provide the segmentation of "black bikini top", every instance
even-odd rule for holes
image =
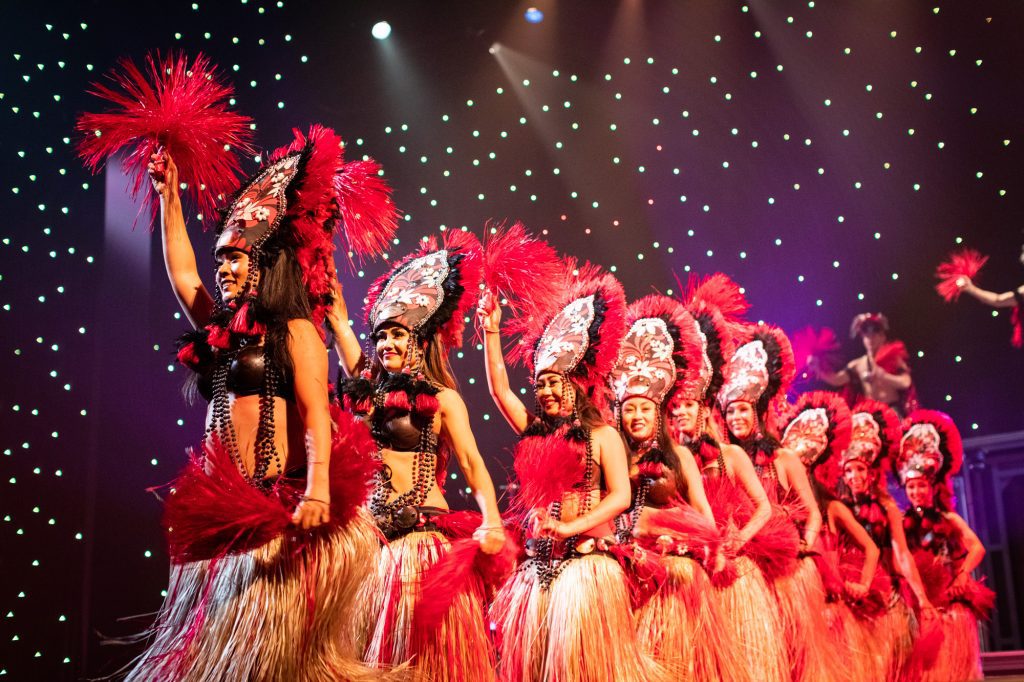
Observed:
[[[414,452],[419,451],[424,436],[424,432],[428,432],[428,441],[432,443],[435,439],[429,438],[432,425],[432,415],[428,416],[418,413],[383,409],[374,433],[380,447],[402,452]],[[379,418],[374,414],[375,419]]]
[[[262,390],[266,369],[263,345],[247,346],[237,351],[229,365],[226,384],[229,392],[234,393],[237,397],[255,395],[259,395]],[[288,401],[294,401],[294,383],[290,373],[279,378],[273,394]],[[200,378],[199,387],[201,394],[209,401],[212,396],[212,371]]]

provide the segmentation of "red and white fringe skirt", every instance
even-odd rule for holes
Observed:
[[[131,681],[242,680],[281,680],[314,681],[368,679],[370,671],[360,663],[357,632],[353,626],[356,600],[365,578],[365,570],[378,544],[376,528],[366,514],[358,514],[342,527],[317,531],[297,544],[288,533],[253,549],[209,559],[172,564],[167,596],[149,633],[153,640],[126,678]]]
[[[487,631],[484,608],[485,593],[482,581],[471,581],[455,595],[448,595],[452,602],[440,622],[430,629],[431,635],[424,642],[415,636],[413,619],[417,604],[422,599],[431,599],[421,590],[424,573],[440,561],[449,551],[450,541],[439,531],[411,532],[381,547],[364,592],[363,605],[366,630],[364,661],[378,668],[389,668],[411,661],[411,679],[441,682],[489,681],[494,679],[496,665],[492,642]]]
[[[624,571],[615,559],[596,552],[569,560],[547,589],[543,589],[532,560],[522,564],[498,592],[490,611],[498,631],[499,679],[509,682],[642,682],[674,679],[642,651],[637,641]]]

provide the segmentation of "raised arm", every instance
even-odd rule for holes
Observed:
[[[680,462],[680,466],[687,488],[690,506],[702,515],[714,525],[715,520],[713,513],[705,492],[701,475],[692,452],[686,447],[673,443],[673,449]]]
[[[822,519],[819,508],[808,478],[806,469],[795,453],[785,448],[779,448],[777,452],[777,459],[785,469],[787,480],[791,489],[795,491],[802,505],[806,508],[808,516],[805,522],[804,531],[802,540],[805,548],[812,549],[816,541],[821,527]]]
[[[534,417],[511,389],[502,349],[500,331],[501,309],[493,294],[486,290],[480,300],[477,310],[477,321],[484,335],[484,349],[486,373],[490,395],[506,420],[517,434],[522,434]]]
[[[334,347],[339,357],[339,363],[346,376],[351,377],[358,375],[365,365],[365,359],[363,355],[362,348],[350,322],[347,305],[343,296],[342,287],[335,274],[332,286],[332,304],[327,314],[326,318],[334,337]]]
[[[178,171],[173,160],[167,152],[152,155],[148,168],[153,187],[160,197],[161,231],[164,260],[167,273],[175,294],[184,313],[195,329],[204,326],[209,322],[213,307],[213,300],[203,284],[198,272],[195,254],[187,232],[178,189]]]
[[[494,485],[473,436],[465,403],[456,391],[444,388],[438,395],[441,409],[441,434],[451,445],[461,471],[482,514],[483,521],[474,536],[480,544],[481,550],[490,554],[498,553],[504,545],[505,539],[501,518],[498,510]]]
[[[903,526],[903,519],[898,507],[892,499],[887,499],[882,502],[889,525],[895,567],[907,582],[914,594],[922,610],[933,610],[933,606],[928,598],[915,561],[908,547]]]
[[[998,293],[982,289],[973,284],[969,278],[963,277],[958,280],[957,284],[963,292],[968,294],[983,303],[992,307],[999,308],[1008,308],[1016,306],[1018,303],[1015,294],[1024,295],[1024,286],[1019,287],[1016,292],[1009,291]]]
[[[749,458],[739,446],[722,444],[722,451],[727,467],[731,467],[734,479],[746,492],[755,505],[755,510],[747,524],[738,530],[732,549],[737,551],[762,529],[771,516],[771,506],[766,493]]]
[[[631,502],[631,487],[628,470],[628,458],[620,436],[612,427],[605,425],[594,429],[591,434],[595,448],[599,454],[602,473],[607,492],[593,509],[571,521],[559,523],[550,518],[545,527],[552,535],[562,539],[585,533],[610,521],[628,508]]]
[[[846,591],[855,599],[862,599],[867,595],[874,577],[880,555],[880,550],[867,532],[856,519],[848,507],[841,502],[834,500],[829,502],[828,509],[831,524],[837,528],[841,528],[864,552],[865,558],[861,571],[860,580],[857,584],[850,581],[845,582]]]
[[[842,387],[849,383],[850,379],[849,373],[851,369],[850,365],[837,372],[827,370],[821,365],[821,361],[816,356],[811,356],[808,360],[808,369],[818,378],[833,387]]]
[[[288,322],[288,349],[294,368],[294,392],[299,415],[303,426],[307,468],[307,483],[305,493],[293,515],[292,522],[303,528],[315,527],[329,520],[330,491],[329,486],[329,470],[331,451],[331,424],[329,412],[328,381],[328,357],[316,328],[307,320],[296,319]]]

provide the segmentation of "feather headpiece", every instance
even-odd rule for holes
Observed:
[[[794,414],[784,429],[781,441],[782,446],[795,452],[809,469],[813,471],[819,480],[833,488],[841,473],[840,454],[846,450],[850,442],[851,432],[851,412],[845,401],[836,393],[824,391],[816,391],[802,394],[795,405]]]
[[[911,413],[904,421],[904,429],[896,464],[903,485],[910,479],[922,477],[928,480],[934,485],[949,483],[949,479],[959,471],[963,458],[963,447],[959,431],[950,416],[939,411],[918,409]]]

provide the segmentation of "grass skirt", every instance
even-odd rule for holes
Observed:
[[[654,682],[671,679],[651,658],[641,651],[636,637],[624,572],[615,560],[603,554],[590,554],[569,560],[547,590],[543,590],[532,561],[525,562],[506,582],[497,595],[490,612],[499,634],[500,679],[509,682]]]
[[[715,588],[714,594],[727,625],[738,643],[750,677],[761,682],[788,682],[791,678],[783,630],[779,617],[778,605],[761,572],[752,560],[744,556],[735,558],[736,578],[731,583]]]
[[[779,606],[781,622],[786,639],[792,678],[796,682],[819,682],[843,681],[847,679],[844,673],[847,663],[841,654],[840,644],[831,635],[826,614],[827,607],[825,586],[812,558],[803,558],[798,561],[796,569],[792,574],[780,576],[772,583]]]
[[[943,639],[932,667],[925,672],[922,678],[925,682],[956,682],[982,679],[982,674],[978,633],[978,617],[966,604],[955,602],[942,609],[941,622]]]
[[[411,532],[392,541],[380,549],[376,567],[367,581],[363,599],[367,638],[363,660],[377,668],[388,668],[411,660],[413,680],[464,682],[486,682],[494,679],[496,666],[492,642],[487,632],[484,611],[484,589],[482,581],[476,580],[453,596],[451,605],[427,641],[417,642],[413,629],[414,612],[419,599],[431,597],[422,594],[421,585],[424,572],[443,558],[449,550],[449,540],[438,531]]]
[[[136,663],[126,679],[133,681],[237,680],[306,681],[368,679],[368,671],[360,662],[354,622],[354,605],[365,578],[365,569],[378,545],[376,529],[366,515],[357,515],[342,528],[319,531],[297,545],[289,533],[253,549],[216,558],[171,564],[168,594],[149,633],[151,645]]]
[[[662,559],[668,574],[658,591],[638,608],[635,616],[640,644],[669,674],[672,680],[736,682],[750,680],[739,646],[719,609],[719,604],[712,594],[711,581],[699,563],[689,557],[668,555]]]

